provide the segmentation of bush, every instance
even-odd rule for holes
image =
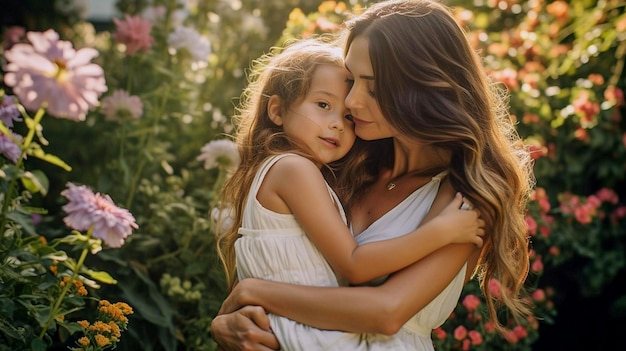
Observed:
[[[367,2],[244,0],[240,2],[156,0],[121,0],[116,3],[122,14],[112,21],[95,26],[80,19],[79,8],[63,6],[51,18],[49,9],[31,14],[27,30],[43,31],[51,27],[76,50],[96,48],[98,55],[91,61],[103,69],[106,90],[94,92],[79,109],[85,113],[59,120],[56,108],[63,100],[53,99],[38,107],[8,79],[3,67],[1,148],[2,230],[0,257],[0,342],[11,350],[80,347],[81,336],[97,342],[88,328],[107,316],[98,316],[99,304],[115,300],[132,306],[124,336],[111,345],[123,350],[213,350],[216,346],[209,336],[209,326],[226,292],[222,270],[215,253],[212,217],[217,194],[228,171],[237,165],[230,140],[232,109],[243,87],[250,61],[284,40],[339,30],[341,22],[365,6]],[[530,350],[541,338],[543,326],[554,324],[572,285],[582,296],[607,296],[616,321],[624,318],[624,293],[606,293],[626,272],[625,168],[626,142],[624,107],[626,24],[623,1],[483,1],[449,1],[458,19],[466,27],[491,76],[509,87],[512,117],[517,118],[519,131],[535,154],[537,187],[528,207],[528,228],[533,252],[527,298],[533,302],[537,318],[516,323],[501,315],[510,332],[501,336],[484,322],[484,303],[474,282],[468,283],[450,320],[432,334],[438,350]],[[106,247],[95,255],[87,254],[99,244],[87,231],[65,226],[68,184],[85,184],[129,210],[138,224],[121,248]],[[18,43],[32,45],[19,27],[4,27],[3,66],[10,61],[6,54]],[[58,69],[67,69],[63,61],[54,61]],[[89,294],[80,295],[81,282]],[[64,82],[57,74],[54,85]]]

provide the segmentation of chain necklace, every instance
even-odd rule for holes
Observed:
[[[386,185],[386,191],[390,191],[397,187],[398,183],[404,178],[408,178],[417,176],[424,177],[433,177],[441,172],[446,169],[442,167],[440,168],[433,168],[417,170],[406,173],[395,177],[390,180]]]
[[[386,184],[386,190],[389,191],[393,190],[401,179],[410,177],[418,175],[425,175],[423,174],[424,170],[420,170],[418,171],[414,171],[403,174],[393,178]]]

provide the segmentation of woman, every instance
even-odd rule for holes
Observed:
[[[372,141],[368,160],[364,164],[365,181],[345,204],[351,215],[351,230],[360,244],[411,231],[421,223],[409,223],[411,218],[417,218],[423,209],[416,209],[409,218],[396,219],[399,207],[405,213],[413,208],[405,206],[415,191],[443,169],[448,171],[423,223],[441,211],[459,190],[477,207],[486,223],[483,248],[479,249],[469,244],[448,245],[416,263],[389,276],[380,286],[316,288],[249,279],[241,281],[224,303],[221,312],[228,313],[243,305],[260,305],[265,310],[317,328],[365,333],[376,341],[382,333],[414,345],[415,350],[433,350],[430,331],[442,324],[456,305],[464,283],[477,273],[489,308],[491,320],[500,326],[495,312],[499,304],[506,306],[514,317],[521,318],[530,313],[520,296],[528,269],[528,248],[524,218],[525,204],[532,185],[531,163],[508,116],[502,96],[490,84],[478,57],[448,9],[439,3],[427,0],[388,0],[374,5],[348,24],[345,63],[355,81],[345,101],[353,116],[356,134],[362,139]],[[267,324],[258,308],[249,308],[216,318],[211,327],[217,342],[226,349],[275,349],[279,346],[267,331]],[[388,227],[387,236],[368,236],[382,225]],[[495,291],[486,288],[492,277],[500,281],[500,288]],[[261,327],[247,328],[253,322]]]

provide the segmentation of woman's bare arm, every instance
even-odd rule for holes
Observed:
[[[269,312],[280,315],[317,328],[358,332],[393,334],[412,316],[423,308],[439,294],[449,283],[476,249],[472,244],[458,244],[445,247],[428,256],[422,260],[390,276],[383,285],[376,287],[351,287],[329,288],[300,286],[253,279],[248,279],[241,281],[224,303],[220,313],[230,312],[244,305],[261,305]]]

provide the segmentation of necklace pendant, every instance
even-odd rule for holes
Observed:
[[[396,186],[396,184],[392,182],[389,182],[386,187],[388,191],[389,191],[395,188]]]

